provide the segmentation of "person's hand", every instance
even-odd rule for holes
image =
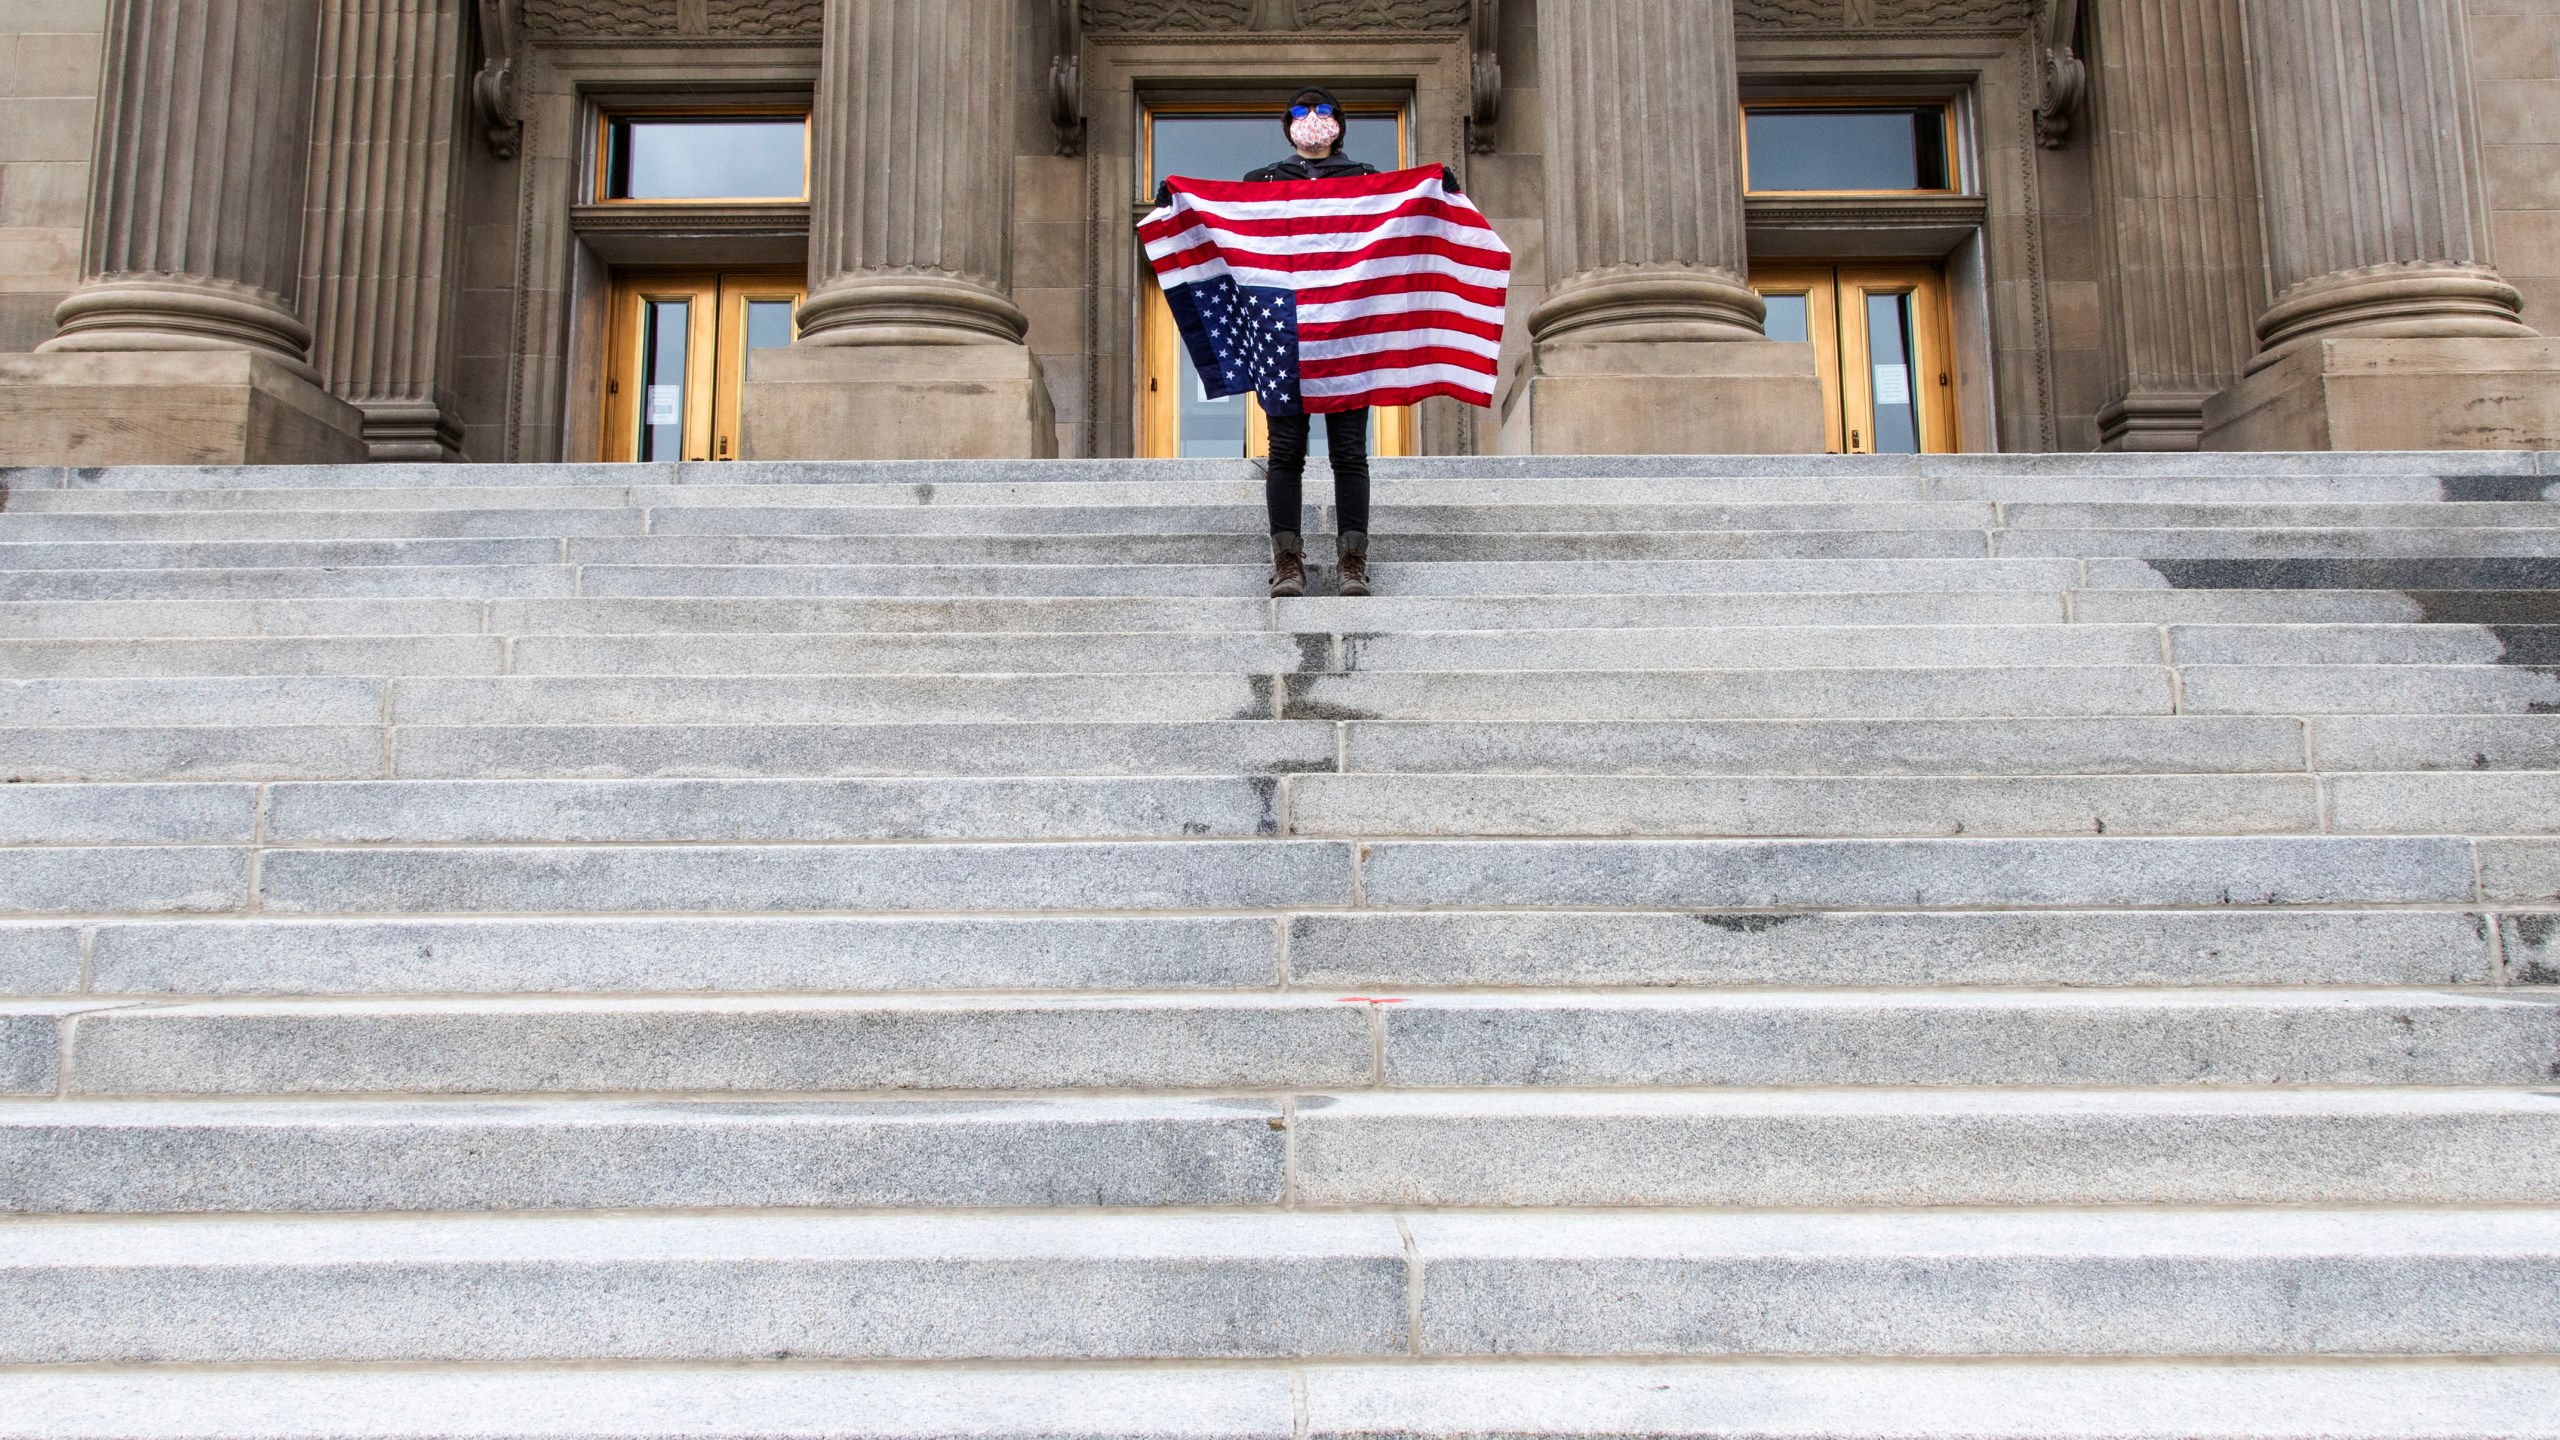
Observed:
[[[1444,163],[1441,167],[1444,187],[1448,193],[1455,195],[1464,193],[1461,185],[1452,168]]]
[[[1172,196],[1169,180],[1160,182],[1155,192],[1153,204],[1157,208],[1163,208],[1171,204]]]

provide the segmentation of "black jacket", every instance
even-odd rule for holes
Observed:
[[[1309,160],[1294,154],[1281,161],[1255,169],[1242,178],[1247,182],[1254,183],[1344,178],[1378,174],[1376,167],[1337,154],[1318,160]],[[1453,194],[1463,193],[1453,171],[1444,164],[1443,177],[1447,189]],[[1159,208],[1170,203],[1171,193],[1168,185],[1160,183],[1153,201]]]
[[[1322,159],[1310,160],[1294,154],[1278,162],[1255,169],[1242,178],[1247,182],[1272,182],[1346,178],[1378,174],[1376,167],[1350,159],[1337,153]]]

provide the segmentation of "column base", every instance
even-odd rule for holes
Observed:
[[[0,464],[94,466],[119,465],[251,465],[363,463],[369,459],[363,413],[267,354],[244,351],[72,351],[0,356]]]
[[[1499,449],[1508,454],[1817,454],[1826,449],[1822,390],[1812,344],[1759,340],[1667,342],[1563,340],[1538,344],[1502,399]]]
[[[2212,398],[2205,407],[2202,448],[2209,450],[2327,450],[2560,449],[2560,338],[2449,338],[2349,338],[2306,342]]]
[[[751,460],[1054,458],[1058,451],[1053,408],[1038,360],[1018,343],[794,346],[756,354],[752,378],[742,387],[742,452]]]
[[[2103,407],[2098,416],[2099,450],[2119,452],[2193,452],[2200,448],[2204,409],[2211,393],[2148,392],[2132,395]]]

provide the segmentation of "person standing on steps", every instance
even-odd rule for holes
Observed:
[[[1295,597],[1306,592],[1302,534],[1303,478],[1311,430],[1309,414],[1272,415],[1266,410],[1269,438],[1266,495],[1274,558],[1269,594],[1274,597]],[[1338,536],[1339,594],[1362,597],[1371,593],[1367,571],[1370,482],[1367,437],[1372,411],[1364,407],[1325,415],[1325,430],[1334,481]],[[1331,90],[1307,86],[1292,97],[1283,125],[1294,153],[1284,160],[1252,170],[1243,178],[1248,182],[1308,181],[1378,174],[1377,168],[1342,155],[1343,110]]]

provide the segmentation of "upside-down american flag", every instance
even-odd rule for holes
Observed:
[[[1511,254],[1472,202],[1448,189],[1439,165],[1344,179],[1250,183],[1173,178],[1167,184],[1171,199],[1142,220],[1138,234],[1211,399],[1255,391],[1270,414],[1327,413],[1449,396],[1483,407],[1492,405]]]

